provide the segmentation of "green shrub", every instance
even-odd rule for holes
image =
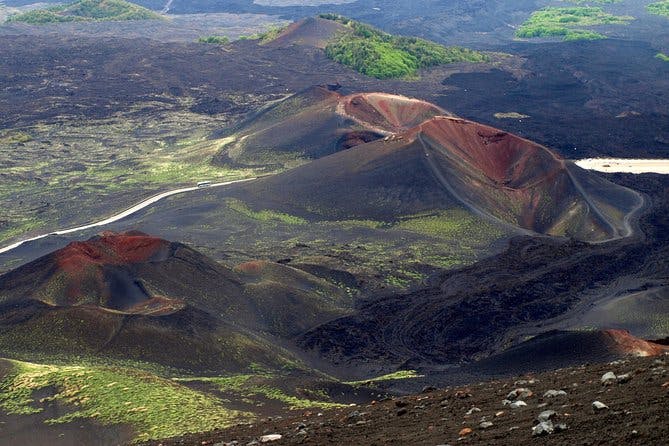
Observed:
[[[213,36],[200,37],[198,40],[199,43],[204,43],[213,44],[224,45],[229,43],[230,41],[227,37],[223,36],[211,35]]]

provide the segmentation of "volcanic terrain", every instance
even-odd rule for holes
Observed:
[[[407,214],[459,207],[496,223],[530,233],[565,235],[587,241],[602,241],[632,235],[633,217],[644,204],[640,194],[607,181],[563,159],[545,147],[495,128],[439,113],[439,108],[421,101],[381,93],[341,96],[318,87],[309,91],[327,95],[324,101],[336,110],[362,127],[386,137],[341,152],[341,126],[335,122],[320,121],[316,127],[319,133],[307,135],[299,132],[277,131],[277,125],[290,129],[311,129],[311,121],[305,122],[303,115],[290,115],[276,123],[261,119],[252,121],[261,129],[253,135],[266,134],[275,138],[278,151],[297,147],[291,138],[282,144],[282,135],[298,135],[300,141],[308,141],[322,151],[311,150],[311,154],[325,155],[340,148],[338,152],[283,174],[234,188],[232,193],[258,206],[269,205],[305,215],[305,211],[331,217],[391,219]],[[294,107],[293,101],[302,102],[302,94],[276,105],[273,110]],[[263,147],[255,139],[241,137],[247,147]],[[308,117],[317,115],[309,110]]]
[[[106,233],[85,242],[74,242],[62,249],[36,260],[0,277],[1,341],[4,350],[21,353],[39,351],[46,354],[81,354],[102,355],[149,360],[172,366],[195,369],[233,370],[242,368],[254,361],[276,365],[281,356],[263,336],[290,336],[345,313],[350,303],[344,292],[308,273],[277,264],[251,263],[240,265],[236,271],[225,268],[186,246],[138,233]],[[290,315],[299,310],[303,316],[297,322]]]

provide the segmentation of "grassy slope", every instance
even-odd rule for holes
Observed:
[[[527,21],[523,23],[516,33],[517,37],[523,38],[546,37],[561,37],[565,40],[588,40],[606,38],[602,34],[580,28],[586,26],[617,24],[625,24],[634,18],[627,16],[615,16],[605,12],[600,7],[547,7],[533,13]]]
[[[456,47],[445,47],[429,41],[414,37],[395,36],[381,31],[368,25],[357,22],[341,16],[330,14],[322,14],[321,18],[337,21],[351,28],[352,32],[342,34],[327,45],[326,50],[328,57],[366,75],[380,79],[395,78],[414,76],[419,69],[456,62],[484,62],[489,59],[485,54],[464,48]]]
[[[160,15],[138,5],[122,0],[80,0],[73,3],[41,9],[34,10],[9,17],[8,22],[22,22],[32,24],[40,24],[64,22],[87,21],[112,21],[139,20],[162,19]]]
[[[0,409],[12,414],[27,415],[42,411],[38,403],[56,402],[75,409],[66,415],[46,421],[50,423],[64,423],[81,418],[94,419],[103,424],[130,424],[137,432],[136,440],[168,437],[190,432],[204,431],[233,424],[251,415],[226,408],[221,400],[151,373],[123,367],[88,365],[63,365],[37,364],[11,360],[12,369],[0,383]],[[33,400],[33,392],[49,388],[53,389],[52,395],[38,402]]]

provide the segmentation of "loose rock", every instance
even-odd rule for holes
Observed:
[[[507,395],[506,399],[509,400],[523,399],[531,397],[533,393],[530,389],[524,388],[518,388],[513,390]]]
[[[594,401],[592,404],[593,409],[596,411],[604,410],[609,408],[607,405],[599,401]]]
[[[607,372],[601,377],[601,381],[602,385],[609,385],[613,384],[616,380],[616,375],[612,372]]]
[[[479,425],[480,428],[485,429],[489,428],[493,426],[493,423],[488,421],[483,421],[485,422],[481,422]]]
[[[511,402],[509,405],[509,407],[513,409],[517,409],[528,405],[524,402],[525,401],[519,400],[517,401]]]
[[[545,410],[538,415],[537,420],[540,422],[548,421],[553,419],[557,414],[555,411],[551,410]]]
[[[541,436],[548,435],[552,434],[555,430],[553,423],[550,421],[543,421],[538,424],[532,428],[532,436]]]
[[[461,437],[464,437],[472,433],[474,431],[470,428],[466,427],[466,428],[461,429],[458,434],[460,438]]]
[[[260,442],[262,443],[266,443],[276,441],[281,439],[283,435],[279,434],[271,434],[267,435],[264,435],[260,437]]]
[[[562,396],[566,396],[567,394],[565,391],[561,390],[549,390],[544,393],[544,398],[552,398]]]

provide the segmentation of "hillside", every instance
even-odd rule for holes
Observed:
[[[351,218],[387,220],[400,216],[439,209],[463,208],[474,214],[506,227],[510,226],[518,230],[559,236],[566,235],[588,241],[598,241],[628,236],[632,233],[631,219],[644,203],[642,197],[631,190],[617,186],[560,158],[544,147],[494,128],[457,118],[436,116],[411,129],[322,158],[283,174],[239,187],[238,196],[259,206],[275,206],[298,215],[315,214],[328,218]],[[386,126],[387,117],[382,121],[374,120],[378,115],[364,113],[371,108],[366,103],[350,110],[352,115],[374,129],[379,122]],[[394,116],[410,116],[408,122],[414,122],[412,113],[394,112]],[[399,104],[398,111],[410,104]]]
[[[42,24],[64,22],[97,21],[155,20],[162,19],[160,15],[138,5],[122,0],[79,0],[72,3],[40,9],[33,10],[8,17],[8,22],[22,22],[30,24]]]
[[[336,91],[336,86],[315,86],[282,100],[253,115],[229,132],[230,136],[222,141],[226,143],[215,159],[214,163],[235,166],[263,166],[270,169],[279,166],[291,166],[302,161],[318,158],[368,142],[379,139],[388,134],[406,130],[433,116],[449,114],[444,109],[426,102],[401,96],[378,93],[343,95]]]
[[[316,414],[309,412],[294,416],[266,418],[256,423],[150,443],[163,446],[214,444],[245,444],[259,440],[265,435],[277,434],[283,437],[274,444],[319,446],[344,444],[417,445],[460,444],[487,446],[507,446],[513,444],[535,444],[565,446],[576,444],[603,445],[621,444],[639,446],[664,444],[669,432],[667,425],[667,356],[651,358],[628,358],[608,363],[589,363],[538,374],[526,374],[504,379],[480,380],[469,384],[438,389],[426,387],[424,392],[378,400],[353,407],[324,410]],[[549,420],[542,425],[552,427],[552,432],[534,433],[541,420]],[[609,372],[615,377],[603,385],[602,377]],[[604,409],[594,409],[594,401],[604,403]],[[523,401],[521,407],[509,406],[512,401]]]

